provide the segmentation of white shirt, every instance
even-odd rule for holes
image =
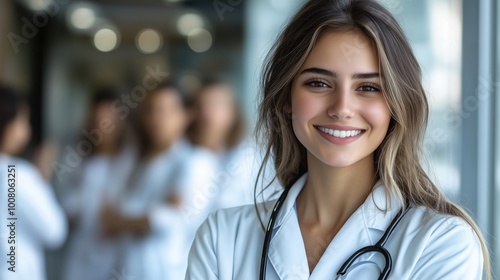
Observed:
[[[119,272],[119,268],[115,267],[118,251],[118,242],[112,238],[104,236],[100,225],[102,208],[105,203],[116,204],[117,199],[125,184],[135,159],[135,150],[129,146],[125,146],[117,155],[113,156],[96,154],[90,157],[82,163],[81,170],[75,171],[80,175],[77,181],[72,185],[65,182],[62,199],[69,215],[76,217],[77,223],[69,239],[68,253],[65,257],[65,264],[63,268],[63,279],[72,280],[84,280],[88,279],[99,280],[109,280],[113,274]]]
[[[0,279],[5,280],[46,280],[45,257],[43,252],[47,249],[54,249],[62,245],[67,235],[67,222],[63,211],[57,202],[52,188],[42,177],[32,164],[24,160],[0,154],[0,219],[1,223],[0,230]],[[16,184],[15,189],[15,221],[7,220],[10,215],[7,208],[8,190],[8,165],[15,165],[16,170],[15,175]],[[7,269],[11,266],[7,262],[7,255],[11,245],[16,245],[16,260],[14,273]],[[7,226],[8,222],[15,222],[15,244],[8,244],[7,240],[11,234]]]
[[[232,149],[218,153],[202,147],[194,146],[182,169],[180,183],[183,193],[183,200],[182,209],[183,217],[191,226],[196,231],[210,213],[217,209],[246,205],[254,203],[254,188],[263,156],[260,148],[254,142],[246,141]],[[270,183],[264,194],[267,197],[278,191],[278,185],[269,176],[275,173],[272,168],[272,164],[268,164],[259,178],[258,186],[265,186]]]
[[[296,213],[294,209],[295,202],[307,179],[306,173],[292,187],[277,217],[268,253],[267,274],[265,279],[335,279],[337,272],[341,266],[354,252],[363,247],[375,244],[381,237],[401,206],[394,202],[391,206],[386,204],[386,198],[383,184],[379,182],[364,203],[351,216],[330,243],[310,275],[305,251]],[[437,213],[424,207],[419,206],[411,208],[392,234],[385,246],[392,256],[393,266],[389,279],[413,279],[417,280],[450,279],[482,279],[483,263],[482,252],[478,238],[471,227],[461,218]],[[200,228],[191,249],[186,279],[258,279],[264,234],[254,209],[253,205],[216,211],[211,215]],[[377,279],[384,266],[383,258],[380,254],[370,253],[362,256],[352,264],[352,270],[344,279]],[[267,210],[260,210],[266,225],[274,202],[267,203]]]
[[[181,279],[185,269],[185,260],[182,253],[185,246],[185,229],[179,209],[169,205],[166,201],[169,195],[178,192],[176,185],[178,172],[182,161],[189,153],[190,147],[186,142],[180,141],[161,154],[145,162],[140,163],[132,176],[120,202],[120,213],[127,217],[139,217],[148,216],[150,231],[144,236],[127,235],[122,239],[123,249],[121,264],[123,270],[122,275],[128,275],[137,279],[146,279],[151,280],[162,279]]]
[[[264,149],[251,140],[247,140],[238,145],[226,153],[219,177],[225,177],[225,182],[220,188],[220,194],[218,197],[217,208],[227,208],[250,204],[254,204],[254,191],[256,180],[259,188],[271,184],[265,190],[263,197],[269,197],[282,190],[276,179],[273,183],[274,175],[274,162],[270,161],[264,167],[263,172],[260,177],[258,176],[259,170],[263,160],[264,154]],[[258,200],[262,197],[258,195]]]

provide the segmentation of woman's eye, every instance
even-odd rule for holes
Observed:
[[[329,86],[325,83],[321,81],[308,81],[310,82],[306,82],[306,86],[312,87],[315,88],[328,88]]]
[[[378,92],[380,91],[379,88],[376,87],[372,85],[364,85],[360,86],[357,90],[359,91],[366,92]]]

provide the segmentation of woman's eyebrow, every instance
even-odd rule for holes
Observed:
[[[313,68],[309,68],[305,69],[300,72],[300,75],[307,73],[310,73],[323,75],[335,78],[337,77],[337,73],[334,72],[326,69],[314,67]],[[352,79],[364,79],[377,78],[381,75],[377,72],[370,72],[368,73],[356,73],[352,75]]]
[[[372,72],[374,73],[356,73],[352,75],[352,79],[365,79],[376,78],[380,77],[380,74],[376,72]]]
[[[318,68],[312,67],[314,68],[308,68],[301,71],[300,75],[307,73],[319,74],[327,76],[334,78],[338,77],[336,73],[326,69]]]

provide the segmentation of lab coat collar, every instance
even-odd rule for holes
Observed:
[[[393,195],[385,189],[383,182],[380,179],[374,186],[372,191],[360,208],[356,211],[362,211],[366,226],[369,228],[385,231],[394,216],[402,207],[402,203]],[[279,212],[274,226],[274,230],[282,225],[282,224],[288,217],[295,206],[296,199],[304,187],[308,177],[308,173],[304,173],[292,186]]]
[[[403,205],[403,203],[394,195],[388,191],[382,181],[379,180],[375,185],[371,193],[365,201],[361,208],[363,214],[366,227],[370,229],[375,229],[384,232]],[[373,241],[375,242],[379,240],[378,239]]]
[[[274,225],[274,229],[281,226],[281,225],[285,219],[289,216],[295,205],[296,200],[306,183],[308,175],[306,172],[305,174],[300,177],[290,188],[289,192],[277,216],[276,221]]]
[[[280,279],[288,279],[292,277],[299,279],[324,279],[324,275],[334,275],[343,262],[358,249],[362,247],[375,244],[382,235],[402,205],[391,197],[391,205],[386,198],[385,186],[380,181],[375,184],[372,192],[365,201],[352,215],[330,243],[321,258],[312,274],[310,275],[302,237],[296,213],[294,209],[296,199],[307,181],[307,172],[293,184],[276,219],[268,255],[269,259]],[[358,260],[363,261],[370,258],[367,254]]]
[[[304,186],[307,179],[307,174],[303,174],[292,186],[277,216],[269,248],[268,255],[269,263],[271,264],[279,279],[309,279],[309,271],[305,249],[297,217],[294,210],[295,200]],[[276,279],[272,277],[270,279]]]

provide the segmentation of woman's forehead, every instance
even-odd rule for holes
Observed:
[[[319,37],[316,43],[306,59],[303,66],[300,68],[305,69],[311,67],[318,67],[337,72],[378,72],[378,58],[376,50],[369,38],[360,31],[353,30],[351,31],[326,31]]]

